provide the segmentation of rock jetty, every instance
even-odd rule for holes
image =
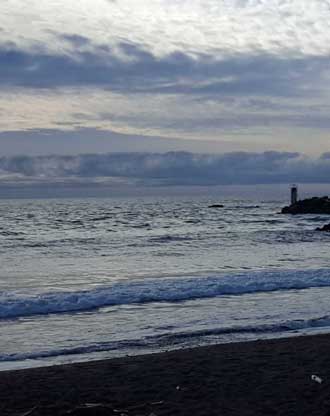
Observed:
[[[328,224],[327,224],[322,227],[320,227],[316,228],[316,231],[329,232],[330,232],[330,223]]]
[[[281,212],[284,214],[294,214],[292,215],[301,214],[330,214],[330,200],[328,196],[322,197],[315,197],[307,199],[299,200],[295,203],[289,206],[284,207]]]

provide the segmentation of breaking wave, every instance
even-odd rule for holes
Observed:
[[[0,319],[6,319],[45,314],[86,311],[108,306],[131,304],[140,304],[152,302],[174,302],[205,298],[210,298],[225,295],[238,295],[261,292],[268,292],[282,290],[297,290],[315,287],[330,287],[330,269],[325,269],[301,271],[297,270],[255,272],[221,275],[223,276],[166,278],[150,279],[120,282],[104,287],[72,292],[54,292],[31,295],[8,291],[0,293]]]

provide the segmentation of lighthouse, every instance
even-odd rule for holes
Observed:
[[[297,203],[298,199],[298,189],[297,185],[292,185],[291,188],[291,205],[293,205]]]

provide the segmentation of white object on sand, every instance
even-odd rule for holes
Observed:
[[[323,382],[322,378],[321,378],[316,375],[312,375],[311,378],[312,380],[320,384]]]

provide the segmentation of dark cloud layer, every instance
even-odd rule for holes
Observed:
[[[307,158],[297,153],[279,152],[255,153],[239,152],[216,155],[196,154],[184,152],[171,152],[163,154],[141,153],[124,153],[80,155],[75,156],[5,157],[0,159],[0,178],[5,181],[39,180],[53,182],[59,180],[86,182],[102,178],[109,178],[148,185],[211,185],[246,184],[270,184],[295,182],[312,183],[330,183],[330,158],[328,153],[317,159]]]
[[[193,57],[181,52],[172,53],[159,59],[146,49],[135,44],[122,42],[116,50],[106,45],[95,45],[86,37],[75,35],[60,35],[61,39],[70,44],[75,51],[70,55],[57,55],[42,51],[23,51],[13,45],[4,45],[0,47],[0,86],[18,86],[40,88],[46,88],[86,86],[102,87],[117,91],[134,93],[140,92],[196,94],[209,95],[249,95],[296,96],[308,94],[308,89],[311,80],[316,78],[316,74],[321,74],[328,66],[328,59],[324,57],[306,57],[296,58],[279,56],[263,53],[228,55],[225,59],[206,54],[200,54]]]

